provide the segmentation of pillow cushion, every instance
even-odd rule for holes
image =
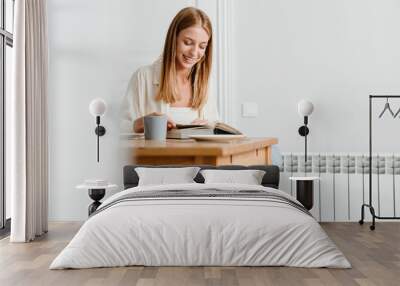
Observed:
[[[266,172],[261,170],[222,170],[209,169],[200,171],[201,175],[204,177],[205,183],[231,183],[244,184],[257,185],[261,185],[264,176]]]
[[[138,186],[153,185],[178,184],[191,183],[195,183],[194,179],[201,168],[197,167],[189,167],[167,168],[154,168],[138,167],[134,169],[138,175],[139,179]]]

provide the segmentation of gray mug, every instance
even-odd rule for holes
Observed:
[[[144,131],[145,139],[152,140],[164,141],[166,140],[167,130],[167,116],[165,115],[146,115],[148,116],[144,116]]]

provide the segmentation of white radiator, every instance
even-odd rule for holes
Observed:
[[[361,206],[363,202],[369,203],[369,156],[365,154],[309,154],[305,165],[304,154],[298,153],[284,153],[282,157],[280,189],[294,196],[295,196],[296,187],[295,182],[288,180],[292,176],[316,176],[321,179],[314,182],[314,205],[311,211],[314,217],[320,221],[359,221],[361,214]],[[374,154],[372,157],[372,205],[374,206],[376,214],[380,216],[396,216],[400,215],[400,154]],[[366,210],[366,221],[371,219],[368,207]]]

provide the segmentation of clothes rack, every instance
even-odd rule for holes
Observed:
[[[370,225],[370,230],[375,230],[375,220],[378,219],[389,220],[389,219],[393,220],[400,219],[400,217],[396,217],[394,212],[394,216],[392,217],[376,215],[375,213],[375,209],[372,203],[372,104],[374,99],[380,99],[384,98],[388,101],[389,98],[400,98],[400,95],[369,95],[369,204],[363,203],[361,207],[361,218],[359,222],[361,226],[364,222],[364,211],[365,207],[369,208],[372,218],[372,225]],[[396,111],[396,116],[398,113]],[[378,176],[379,179],[379,173]]]

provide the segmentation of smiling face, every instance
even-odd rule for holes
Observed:
[[[186,28],[180,31],[177,38],[176,53],[176,69],[192,69],[192,67],[202,59],[206,51],[209,39],[209,36],[205,29],[198,25]]]
[[[212,64],[213,38],[212,26],[209,18],[202,10],[192,7],[186,7],[179,11],[172,21],[168,29],[165,41],[162,59],[162,66],[160,76],[160,83],[156,100],[165,102],[170,104],[175,102],[180,99],[179,95],[176,88],[178,77],[187,73],[193,91],[192,98],[192,108],[199,109],[205,105],[208,97],[208,85]]]

